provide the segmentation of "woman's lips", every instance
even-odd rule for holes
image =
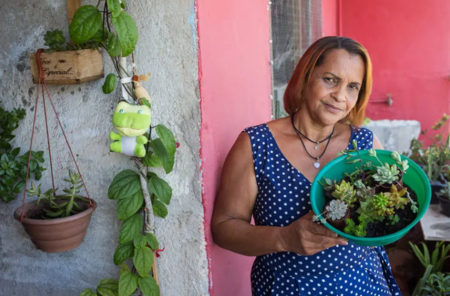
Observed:
[[[342,109],[337,108],[332,105],[331,105],[324,103],[324,104],[328,111],[330,111],[332,113],[338,113],[343,110],[340,110]]]

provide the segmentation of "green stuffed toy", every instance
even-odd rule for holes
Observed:
[[[151,111],[149,107],[145,105],[132,105],[122,100],[116,107],[113,117],[113,124],[118,133],[110,132],[110,139],[114,141],[114,142],[110,144],[110,150],[116,152],[131,156],[144,157],[146,154],[145,144],[147,144],[148,140],[144,135],[150,127],[151,121]]]

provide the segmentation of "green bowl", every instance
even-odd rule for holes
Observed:
[[[328,222],[324,225],[341,236],[358,245],[365,246],[383,246],[395,242],[405,235],[411,228],[419,222],[429,207],[431,196],[431,187],[428,179],[422,168],[410,159],[402,155],[401,158],[408,160],[409,167],[403,177],[403,182],[417,193],[418,203],[418,213],[416,218],[406,227],[399,231],[385,236],[368,238],[364,237],[357,237],[340,231],[332,226]],[[316,215],[321,215],[326,204],[323,187],[319,184],[318,180],[323,180],[324,177],[333,180],[340,180],[344,178],[344,173],[352,173],[359,164],[347,164],[345,154],[335,159],[329,163],[318,173],[313,182],[310,196],[312,209]],[[386,162],[390,164],[397,163],[391,157],[392,152],[383,150],[376,150],[377,156],[382,162]],[[376,159],[368,154],[368,150],[362,150],[360,153],[362,159],[371,161],[377,163]],[[356,152],[350,153],[355,154]]]

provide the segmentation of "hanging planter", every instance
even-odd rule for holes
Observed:
[[[73,249],[79,246],[84,239],[91,216],[96,207],[96,203],[90,197],[77,163],[67,138],[60,120],[43,79],[44,72],[40,57],[42,50],[38,50],[36,54],[40,76],[34,113],[34,117],[30,145],[30,150],[28,157],[27,168],[22,206],[16,209],[14,213],[14,218],[20,222],[37,248],[49,253],[61,252]],[[40,91],[38,90],[42,87],[42,95],[45,118],[45,123],[52,180],[52,188],[41,193],[41,185],[36,186],[33,182],[30,190],[27,190],[27,183],[30,170],[31,156]],[[73,173],[69,170],[69,179],[63,179],[71,185],[63,190],[63,194],[57,194],[57,189],[55,189],[49,133],[47,119],[45,91],[47,93],[50,103],[60,127],[78,172],[79,173]],[[31,196],[37,196],[39,200],[26,203],[25,201],[27,192]],[[87,198],[80,195],[80,189],[84,187],[86,192]]]
[[[44,73],[44,80],[46,84],[55,84],[59,85],[74,84],[80,84],[85,82],[99,79],[104,77],[102,54],[100,50],[86,49],[79,50],[73,51],[49,52],[43,52],[40,57]],[[34,83],[38,85],[40,75],[35,53],[30,54],[30,58],[31,71]]]

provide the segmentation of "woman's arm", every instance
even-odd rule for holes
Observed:
[[[337,238],[336,234],[321,225],[316,224],[311,222],[312,212],[286,227],[257,226],[250,224],[257,193],[257,187],[250,140],[248,134],[242,133],[238,138],[228,155],[223,168],[220,186],[217,196],[211,226],[215,243],[221,247],[243,255],[256,256],[277,252],[289,251],[304,255],[310,255],[321,251],[332,246],[339,244],[346,245],[346,241]]]

